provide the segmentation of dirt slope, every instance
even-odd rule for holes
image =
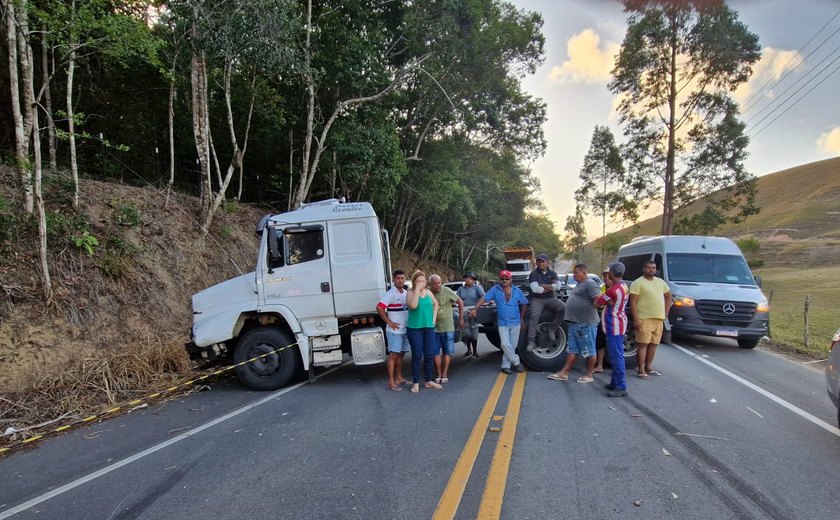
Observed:
[[[194,292],[242,272],[252,271],[258,245],[253,231],[262,211],[231,203],[218,214],[208,237],[203,237],[193,219],[198,199],[175,194],[166,208],[164,191],[150,187],[142,188],[87,180],[82,182],[80,211],[74,212],[69,204],[73,186],[60,176],[48,178],[45,188],[49,226],[49,262],[55,295],[49,304],[42,298],[37,256],[37,227],[19,218],[20,197],[11,170],[0,166],[0,392],[30,388],[46,375],[94,357],[97,350],[125,348],[128,343],[182,343],[187,341],[191,322],[190,297]],[[74,242],[86,231],[100,242],[91,256]]]

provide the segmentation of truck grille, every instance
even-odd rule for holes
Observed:
[[[723,322],[751,322],[755,316],[756,304],[752,302],[744,302],[721,300],[696,300],[696,308],[702,319],[725,321]]]

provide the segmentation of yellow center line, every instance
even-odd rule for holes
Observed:
[[[492,416],[495,410],[507,376],[500,373],[487,399],[453,471],[435,512],[432,520],[448,520],[454,518],[461,500]]]
[[[499,437],[482,497],[477,518],[482,519],[496,519],[500,518],[510,463],[525,384],[526,372],[521,372],[517,376]]]

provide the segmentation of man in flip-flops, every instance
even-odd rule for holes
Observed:
[[[565,306],[565,320],[567,327],[567,357],[564,367],[558,372],[549,375],[548,378],[554,380],[567,381],[573,365],[579,355],[586,358],[586,372],[576,380],[580,383],[590,383],[594,381],[593,372],[596,360],[596,337],[599,320],[596,301],[601,294],[600,286],[587,275],[587,267],[583,264],[578,264],[574,266],[573,275],[577,284],[571,292]]]
[[[634,280],[629,289],[629,305],[634,322],[635,338],[637,349],[638,368],[637,377],[647,380],[649,375],[661,375],[653,367],[655,353],[663,333],[664,323],[672,305],[671,293],[668,284],[660,278],[656,277],[657,267],[655,262],[651,260],[645,263],[643,267],[643,276]]]

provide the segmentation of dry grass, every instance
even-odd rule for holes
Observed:
[[[836,311],[838,302],[837,297],[840,292],[840,267],[819,267],[810,269],[770,268],[757,271],[762,277],[764,292],[769,298],[772,290],[771,313],[771,333],[774,341],[785,343],[798,352],[812,357],[823,358],[827,356],[830,339],[840,326],[840,318]],[[810,345],[804,345],[804,312],[805,298],[809,293],[811,298],[810,309]]]
[[[69,363],[64,370],[52,371],[40,378],[32,378],[28,387],[21,391],[0,393],[0,425],[3,431],[10,427],[22,432],[2,437],[3,443],[9,443],[31,435],[40,430],[53,429],[63,424],[69,423],[169,387],[186,376],[192,367],[181,344],[174,337],[167,340],[149,338],[144,342],[132,343],[122,347],[105,350],[97,349],[81,355]],[[60,418],[60,424],[53,423]]]

